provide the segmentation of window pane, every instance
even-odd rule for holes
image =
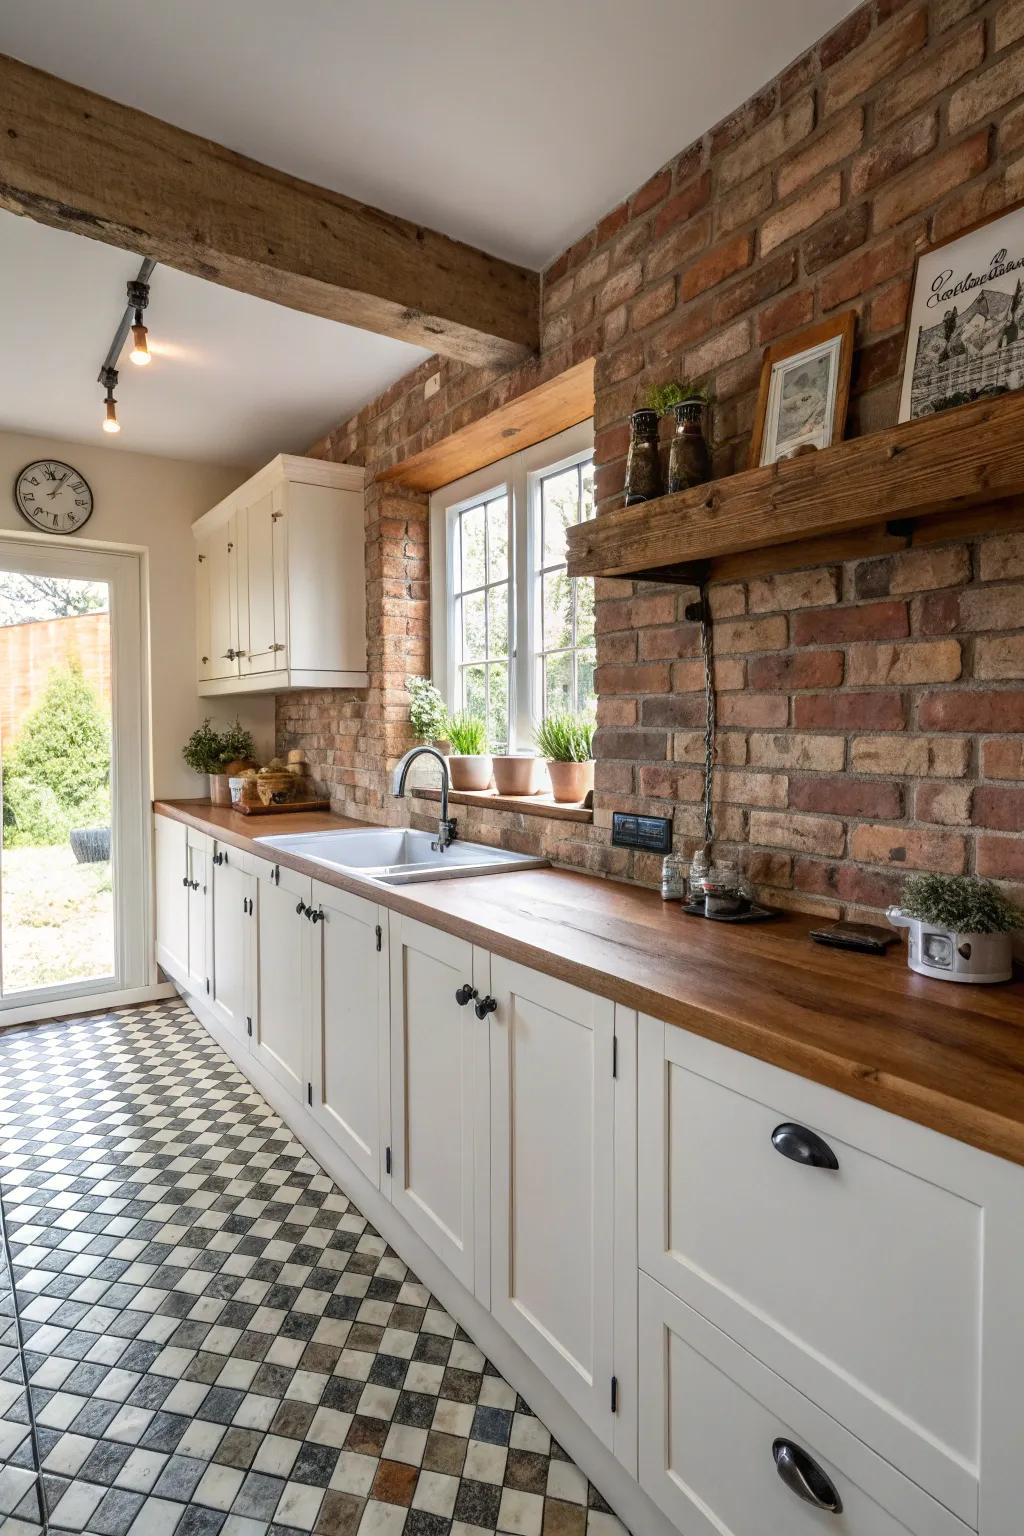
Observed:
[[[594,686],[595,652],[591,646],[577,651],[577,708],[579,712],[593,718],[596,706],[596,695]]]
[[[569,711],[572,707],[572,651],[566,651],[544,657],[544,713],[549,715]]]
[[[591,578],[578,578],[575,582],[576,622],[576,644],[581,645],[593,641],[595,630],[595,594],[594,583]]]
[[[465,712],[481,719],[486,718],[486,700],[485,669],[481,664],[462,668],[462,707]]]
[[[588,520],[594,516],[594,468],[592,460],[581,466],[582,493],[581,512],[581,520]]]
[[[508,575],[508,498],[503,496],[490,502],[487,507],[488,537],[488,582],[504,581]]]
[[[543,530],[543,565],[565,563],[567,556],[566,529],[578,522],[578,474],[575,466],[558,474],[545,478],[542,482]]]
[[[489,657],[508,657],[508,605],[509,597],[507,583],[502,583],[489,589],[487,595]]]
[[[483,505],[469,509],[460,516],[462,539],[462,591],[485,585],[485,510]]]
[[[542,581],[542,649],[546,651],[572,645],[571,607],[571,592],[570,581],[564,570],[544,574]]]
[[[489,666],[489,695],[487,721],[489,750],[499,752],[507,751],[508,737],[508,671],[507,662]]]
[[[483,659],[486,655],[485,608],[485,594],[481,592],[461,599],[460,603],[462,614],[462,661],[472,661]]]

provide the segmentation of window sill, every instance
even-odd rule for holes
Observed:
[[[514,796],[499,795],[495,790],[479,791],[453,791],[449,795],[449,804],[468,806],[480,806],[487,809],[503,810],[585,824],[593,824],[593,810],[582,804],[570,804],[555,802],[550,795]],[[439,802],[441,797],[438,789],[417,787],[410,790],[415,797]]]

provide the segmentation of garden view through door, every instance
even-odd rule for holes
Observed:
[[[0,745],[3,823],[0,856],[0,997],[29,1002],[32,992],[112,981],[117,969],[111,843],[112,724],[110,590],[107,581],[61,576],[59,556],[50,571],[0,569]]]

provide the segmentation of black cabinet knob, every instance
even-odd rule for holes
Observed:
[[[826,1141],[813,1131],[794,1123],[785,1122],[776,1127],[772,1134],[772,1144],[780,1154],[793,1161],[809,1167],[837,1170],[839,1166],[838,1159]]]
[[[477,990],[470,984],[466,983],[459,987],[455,993],[455,999],[459,1006],[465,1006],[478,996]]]
[[[190,883],[188,876],[184,876],[182,880],[182,885],[187,889]]]
[[[825,1472],[807,1452],[793,1442],[780,1438],[773,1441],[772,1452],[778,1474],[783,1482],[797,1497],[824,1511],[837,1514],[842,1512],[842,1501],[834,1484]]]
[[[324,920],[324,914],[322,908],[314,910],[310,907],[307,911],[307,916],[314,925]]]
[[[475,1011],[477,1018],[481,1020],[485,1019],[487,1015],[493,1012],[497,1009],[497,1002],[492,996],[488,995],[481,999],[478,999],[475,1004]]]
[[[301,915],[307,912],[307,907],[303,900],[300,898],[295,909],[297,914]]]

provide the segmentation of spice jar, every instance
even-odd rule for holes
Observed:
[[[661,876],[661,898],[666,901],[682,901],[686,900],[687,880],[687,862],[683,855],[676,853],[670,853],[663,858]]]

